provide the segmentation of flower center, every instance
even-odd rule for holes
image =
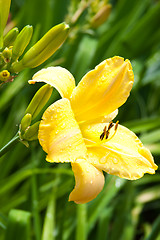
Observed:
[[[110,133],[110,129],[114,126],[113,122],[111,121],[108,126],[108,128],[105,126],[103,131],[101,135],[100,136],[100,140],[103,140],[104,138],[110,140],[112,137],[113,139],[113,137],[115,134],[118,127],[118,125],[119,121],[116,122],[114,129],[115,130],[113,135],[112,135],[110,139],[108,139]]]
[[[115,124],[111,121],[108,126],[108,129],[107,126],[105,126],[103,131],[101,135],[100,134],[100,139],[101,141],[97,141],[86,138],[84,138],[86,146],[89,147],[93,147],[97,146],[97,147],[101,145],[101,142],[104,139],[105,142],[107,142],[111,140],[115,135],[116,134],[119,122],[118,120]],[[110,137],[110,132],[111,128],[113,128],[114,126],[114,132]]]

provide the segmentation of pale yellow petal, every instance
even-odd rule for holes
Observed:
[[[120,57],[114,57],[104,61],[98,65],[95,69],[87,73],[82,79],[78,85],[73,91],[71,97],[71,102],[72,108],[75,114],[75,116],[78,122],[89,120],[110,114],[123,104],[127,99],[131,90],[134,79],[132,68],[129,60],[125,60]]]
[[[38,137],[40,143],[44,151],[48,154],[46,160],[50,162],[74,162],[77,158],[86,157],[86,147],[82,135],[71,108],[69,100],[64,98],[64,99],[59,100],[53,104],[49,107],[47,109],[43,115],[39,128],[39,132]]]
[[[75,87],[75,81],[73,76],[69,71],[64,68],[57,66],[59,67],[49,67],[45,69],[43,69],[39,71],[33,76],[32,80],[29,81],[30,84],[34,84],[36,82],[44,82],[48,84],[57,89],[57,90],[63,98],[69,98],[72,92]]]
[[[81,159],[79,159],[74,163],[72,163],[72,169],[75,175],[75,180],[76,184],[74,189],[71,193],[69,197],[69,201],[73,201],[79,204],[84,203],[86,203],[92,200],[100,193],[103,188],[104,184],[104,177],[103,173],[91,164],[85,160]]]
[[[85,120],[85,124],[89,125],[99,123],[108,123],[114,119],[118,114],[118,109],[115,110],[115,111],[107,115],[90,120],[86,121]],[[82,122],[78,124],[80,125],[80,126],[84,124],[84,122]]]
[[[116,175],[120,177],[133,180],[142,177],[146,173],[154,174],[157,167],[149,150],[145,148],[141,142],[135,134],[128,129],[120,125],[119,124],[116,133],[114,127],[111,128],[109,136],[107,140],[106,139],[100,140],[100,136],[102,133],[105,126],[108,127],[108,124],[97,124],[88,126],[84,124],[83,127],[81,124],[81,130],[87,146],[88,150],[89,159],[93,165],[100,169],[105,171],[110,174]]]

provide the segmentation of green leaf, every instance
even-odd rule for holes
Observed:
[[[45,239],[54,240],[55,238],[55,224],[56,220],[55,218],[56,206],[55,195],[53,190],[52,193],[50,197],[50,200],[49,200],[45,216],[44,224],[43,229],[42,236],[42,240],[47,240]]]
[[[157,240],[158,235],[159,237],[160,229],[160,215],[159,215],[154,222],[152,228],[151,232],[147,238],[144,240]]]
[[[10,8],[11,0],[0,0],[0,50],[3,46],[3,33],[5,26],[7,22],[8,17]]]
[[[9,220],[6,231],[5,240],[21,240],[23,235],[23,240],[31,240],[31,233],[30,229],[31,221],[31,214],[28,212],[20,210],[16,210],[14,209],[10,211],[9,216]]]

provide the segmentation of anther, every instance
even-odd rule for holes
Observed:
[[[105,126],[103,131],[101,135],[100,134],[100,139],[103,140],[105,136],[105,139],[108,139],[109,135],[110,128],[111,129],[114,125],[112,121],[111,121],[108,126],[108,128]]]
[[[113,122],[111,121],[108,126],[108,128],[105,126],[103,131],[101,135],[100,136],[100,140],[103,140],[105,136],[105,139],[108,139],[110,133],[110,129],[114,126]],[[118,127],[119,121],[117,121],[114,128],[115,131],[109,140],[114,136]]]
[[[103,131],[101,135],[100,134],[100,139],[103,140],[106,134],[106,126],[105,126]]]
[[[118,127],[119,121],[117,121],[115,125],[115,131],[116,131]]]
[[[112,121],[109,123],[109,125],[107,131],[109,131],[113,126],[114,125]]]
[[[108,139],[109,135],[110,131],[109,133],[110,130],[114,125],[112,121],[111,121],[108,126],[108,128],[106,132],[106,139]]]
[[[105,139],[108,139],[109,135],[109,130],[106,131],[106,135]]]

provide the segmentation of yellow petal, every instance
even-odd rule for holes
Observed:
[[[104,184],[104,176],[102,172],[96,168],[91,164],[85,160],[81,159],[79,159],[74,163],[72,163],[72,169],[75,175],[75,179],[76,183],[74,190],[71,193],[69,197],[69,201],[73,201],[79,204],[84,203],[86,203],[92,200],[100,193],[103,188]]]
[[[64,98],[64,99],[59,100],[53,104],[49,107],[47,109],[43,115],[39,128],[39,132],[38,137],[40,143],[44,151],[48,154],[46,160],[50,162],[74,162],[77,158],[86,157],[86,147],[81,134],[79,127],[74,117],[70,104],[69,100]]]
[[[131,90],[134,79],[132,68],[129,60],[125,60],[120,57],[114,57],[104,61],[98,65],[95,69],[87,73],[82,79],[78,85],[73,91],[71,97],[71,104],[77,120],[79,122],[92,119],[109,114],[114,111],[123,104],[127,99]]]
[[[91,120],[85,121],[85,125],[89,125],[99,123],[108,123],[116,117],[118,113],[118,109],[115,110],[115,111],[109,114],[102,117],[99,117]],[[84,122],[82,122],[78,124],[80,125],[80,126],[84,124]]]
[[[75,87],[75,81],[73,76],[69,71],[64,68],[60,67],[50,67],[41,70],[34,74],[33,78],[34,79],[29,81],[30,84],[34,84],[36,82],[44,82],[52,86],[57,89],[57,90],[63,98],[69,98],[72,92]]]
[[[106,139],[100,140],[100,136],[102,133],[105,126],[109,127],[108,124],[98,124],[87,126],[85,123],[81,128],[82,133],[85,140],[88,151],[89,159],[93,165],[100,169],[105,171],[110,174],[116,175],[120,177],[133,180],[142,177],[146,173],[154,174],[157,167],[149,150],[144,147],[141,142],[135,134],[128,129],[118,124],[118,128],[115,134],[114,126],[111,128],[109,136],[107,140]]]

